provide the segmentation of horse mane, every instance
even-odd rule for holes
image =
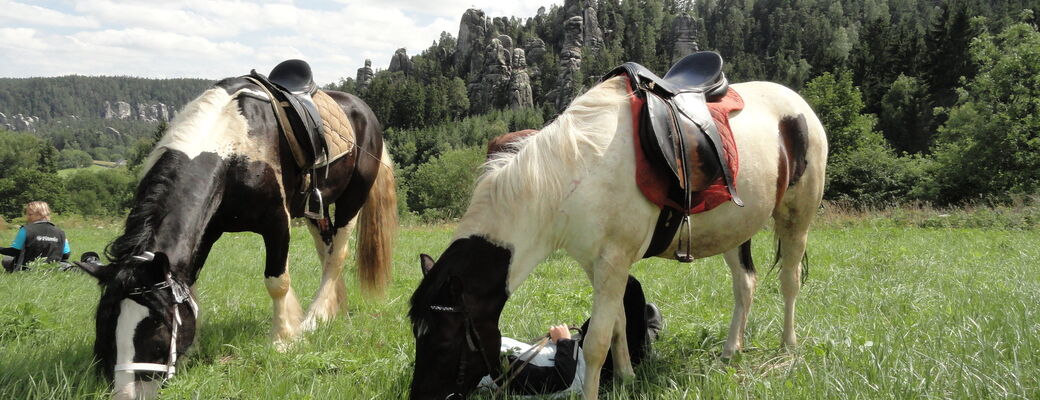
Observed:
[[[127,217],[123,234],[112,241],[105,249],[106,256],[113,264],[124,264],[129,262],[131,257],[149,250],[156,229],[160,224],[163,218],[169,194],[173,191],[177,176],[184,160],[165,153],[170,156],[161,157],[155,163],[145,174],[138,185],[131,211]]]
[[[484,172],[478,179],[473,195],[474,202],[482,198],[489,198],[496,208],[540,202],[556,204],[564,198],[567,185],[571,182],[574,171],[587,170],[593,162],[599,160],[614,137],[617,130],[617,116],[620,109],[629,104],[630,95],[627,90],[624,78],[616,77],[601,83],[574,100],[563,113],[538,133],[519,140],[510,145],[516,152],[501,152],[494,155],[485,163]]]

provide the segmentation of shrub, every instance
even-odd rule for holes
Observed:
[[[467,207],[474,181],[485,158],[485,149],[481,147],[472,147],[463,149],[448,151],[424,164],[420,165],[412,175],[408,183],[410,198],[409,204],[411,209],[419,213],[427,220],[447,219],[460,217]]]
[[[130,172],[124,168],[117,169],[83,170],[73,172],[66,177],[65,184],[68,194],[68,210],[81,215],[100,216],[111,216],[120,215],[130,206],[135,188],[136,180]]]

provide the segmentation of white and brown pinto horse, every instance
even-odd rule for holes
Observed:
[[[115,398],[150,398],[156,395],[161,380],[174,375],[176,360],[195,341],[197,309],[192,288],[216,240],[225,232],[251,231],[262,235],[266,250],[266,263],[263,272],[266,288],[274,303],[273,338],[280,345],[288,344],[302,332],[334,317],[347,296],[341,272],[349,250],[349,238],[356,223],[360,225],[358,244],[358,274],[363,288],[378,292],[388,283],[391,269],[391,242],[397,222],[394,176],[378,120],[367,105],[351,94],[327,92],[343,109],[355,131],[355,147],[346,155],[330,164],[321,191],[327,202],[335,205],[333,220],[323,232],[312,220],[310,227],[323,269],[321,284],[305,315],[291,286],[288,262],[290,219],[303,216],[305,175],[296,163],[281,132],[268,95],[259,86],[243,78],[229,78],[219,82],[183,108],[149,156],[122,234],[106,248],[111,265],[77,263],[100,281],[102,292],[96,319],[95,357],[103,374],[114,382]]]
[[[597,399],[601,369],[608,350],[612,349],[615,371],[628,378],[634,375],[627,353],[621,300],[631,265],[641,259],[649,245],[661,209],[646,200],[636,184],[632,110],[625,78],[617,77],[605,81],[575,100],[555,122],[516,144],[516,152],[502,152],[489,161],[449,247],[436,262],[428,258],[423,260],[430,271],[413,295],[411,313],[416,344],[416,364],[411,387],[411,399],[461,398],[471,392],[480,378],[487,374],[500,375],[498,319],[507,299],[541,261],[557,249],[564,249],[581,264],[595,288],[591,324],[583,346],[587,368],[584,380],[585,398]],[[784,346],[795,346],[794,314],[808,229],[822,198],[827,151],[824,129],[808,104],[796,93],[780,85],[761,81],[731,85],[745,100],[745,109],[732,114],[730,121],[741,162],[736,187],[745,207],[738,207],[731,202],[692,217],[694,254],[698,259],[722,253],[732,272],[735,307],[723,355],[726,359],[739,350],[757,279],[748,254],[742,258],[741,247],[773,217],[779,249],[785,316],[782,338]],[[790,140],[800,141],[798,154],[787,154],[783,146]],[[672,258],[676,242],[658,256]]]

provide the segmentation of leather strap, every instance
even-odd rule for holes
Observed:
[[[252,82],[261,88],[271,99],[271,103],[280,126],[282,132],[288,143],[295,162],[299,168],[306,169],[307,165],[307,158],[302,148],[295,135],[292,127],[284,108],[291,106],[286,102],[279,101],[277,97],[259,80],[252,76],[245,76],[244,78]]]

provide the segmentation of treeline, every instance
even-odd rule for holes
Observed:
[[[9,220],[22,216],[24,206],[29,202],[39,200],[47,201],[55,212],[85,215],[121,215],[129,206],[137,180],[127,167],[108,169],[81,169],[62,174],[58,172],[66,156],[41,138],[27,133],[11,132],[0,129],[0,216]],[[134,158],[139,161],[143,158],[143,154]]]
[[[104,102],[124,101],[133,104],[142,103],[146,104],[161,103],[180,107],[196,97],[214,82],[206,79],[151,79],[131,77],[90,77],[73,75],[58,77],[36,78],[0,78],[0,111],[7,115],[20,114],[28,116],[37,116],[44,120],[62,117],[75,116],[88,119],[100,117],[104,109]]]
[[[580,71],[587,88],[609,69],[626,61],[637,61],[663,74],[672,62],[678,15],[691,15],[695,21],[696,39],[701,49],[719,51],[726,60],[726,73],[732,82],[767,80],[782,83],[803,93],[824,120],[832,142],[827,198],[866,206],[919,200],[942,205],[976,201],[1009,201],[1013,196],[1037,194],[1035,155],[1038,140],[1027,105],[1040,101],[1032,63],[1024,62],[1036,54],[1031,44],[1036,32],[1040,0],[961,0],[937,1],[877,0],[703,0],[596,0],[598,22],[605,33],[602,50],[584,53]],[[405,183],[429,160],[459,146],[456,120],[483,112],[484,105],[467,98],[467,82],[479,81],[473,71],[462,77],[455,69],[456,38],[445,32],[430,47],[414,57],[412,73],[378,71],[369,86],[361,91],[352,77],[329,87],[356,93],[371,105],[385,125],[404,175]],[[512,37],[517,45],[533,37],[545,41],[546,54],[531,82],[536,108],[543,121],[551,119],[557,111],[548,95],[561,71],[557,56],[563,37],[564,10],[556,6],[529,19],[508,18],[497,30]],[[409,208],[424,213],[416,194],[409,193]],[[515,129],[538,128],[541,124],[515,125]],[[1015,64],[996,72],[992,68],[1003,63]]]

